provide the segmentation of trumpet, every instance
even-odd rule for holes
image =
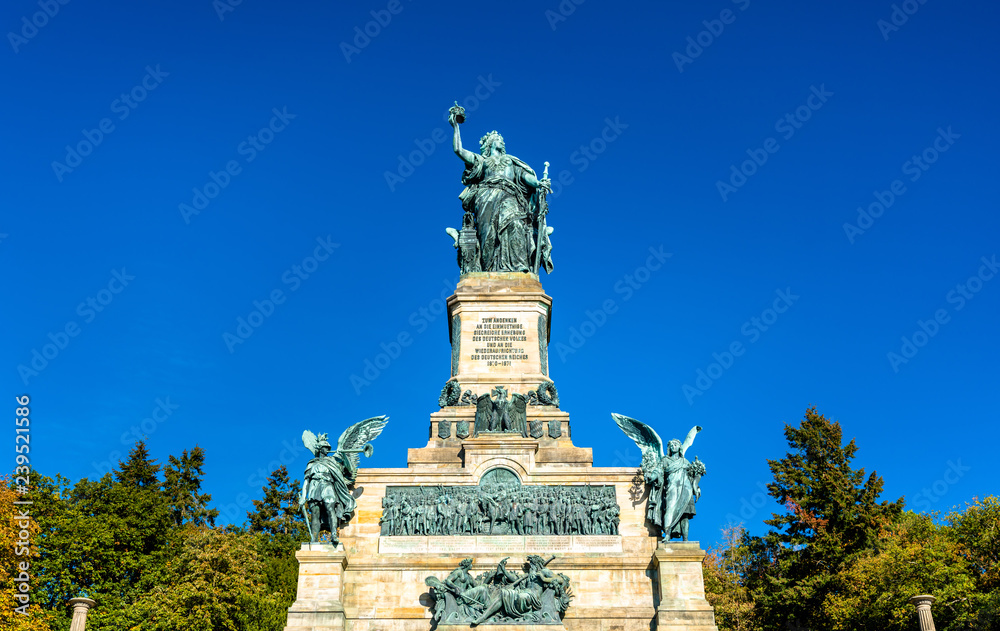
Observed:
[[[371,457],[373,453],[374,448],[371,442],[364,444],[363,448],[355,449],[345,449],[339,450],[339,453],[363,453],[367,457]]]

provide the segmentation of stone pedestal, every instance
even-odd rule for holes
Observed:
[[[336,548],[330,544],[316,544],[304,543],[296,555],[299,565],[299,574],[296,594],[297,598],[288,611],[286,631],[343,631],[346,627],[346,619],[342,601],[343,585],[343,573],[347,563],[347,557],[342,545]]]
[[[73,608],[72,621],[70,631],[85,631],[86,625],[86,620],[89,609],[93,607],[97,602],[89,598],[81,597],[70,599],[69,603]]]
[[[931,595],[919,595],[910,598],[910,602],[916,606],[920,628],[920,631],[936,631],[931,612],[931,605],[937,599]]]
[[[448,299],[449,318],[452,347],[452,377],[460,383],[463,389],[471,389],[475,395],[488,394],[495,386],[504,386],[511,392],[524,394],[537,388],[541,382],[549,380],[547,352],[552,300],[544,291],[536,276],[529,273],[472,273],[462,277],[453,296]]]
[[[673,543],[660,543],[654,553],[654,565],[656,569],[659,602],[656,609],[657,631],[717,631],[713,609],[706,599],[703,579],[702,564],[705,554],[697,542],[675,542]]]

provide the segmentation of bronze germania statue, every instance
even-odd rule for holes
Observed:
[[[449,110],[449,121],[454,128],[453,149],[466,165],[461,181],[466,187],[460,196],[465,213],[462,230],[447,229],[459,251],[459,265],[463,273],[474,272],[529,272],[537,274],[542,267],[549,274],[552,270],[550,235],[554,230],[546,226],[547,203],[546,198],[551,183],[547,176],[548,163],[541,179],[537,178],[534,170],[517,158],[507,154],[503,137],[495,130],[480,138],[480,154],[472,152],[462,146],[459,126],[465,119],[465,109],[457,105]]]
[[[369,441],[374,440],[387,424],[388,416],[380,416],[364,420],[349,427],[339,437],[336,451],[332,455],[328,455],[331,448],[326,432],[317,436],[308,430],[303,431],[302,439],[305,446],[315,457],[307,463],[299,500],[305,517],[312,543],[318,542],[321,530],[328,530],[331,534],[331,543],[335,546],[339,544],[338,529],[349,522],[357,504],[351,488],[355,483],[361,452],[370,457],[373,453],[373,447]]]
[[[679,536],[684,541],[688,541],[689,521],[695,514],[695,502],[701,497],[700,478],[707,473],[704,464],[696,458],[693,462],[686,459],[685,454],[702,428],[698,426],[691,429],[683,442],[677,439],[669,440],[665,454],[662,440],[650,426],[628,417],[612,413],[615,422],[637,445],[643,454],[642,472],[646,482],[650,487],[647,505],[647,518],[667,541]]]

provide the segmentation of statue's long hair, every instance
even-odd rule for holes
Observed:
[[[504,140],[501,134],[495,130],[494,130],[484,135],[480,140],[480,149],[483,154],[491,145],[493,140],[497,140],[497,148],[502,153],[506,153]]]

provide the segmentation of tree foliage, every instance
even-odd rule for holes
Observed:
[[[0,595],[3,605],[0,609],[0,629],[15,631],[49,631],[51,614],[41,607],[32,593],[37,561],[39,557],[37,546],[29,543],[37,541],[39,527],[34,516],[34,509],[29,505],[15,505],[14,501],[27,500],[14,492],[10,477],[0,478]],[[22,602],[26,596],[28,602]]]
[[[709,553],[703,566],[707,596],[715,608],[719,631],[794,629],[817,631],[911,631],[917,628],[915,609],[908,599],[918,594],[933,594],[937,599],[932,609],[937,628],[942,631],[1000,631],[1000,503],[993,496],[943,517],[904,511],[904,500],[880,501],[884,481],[876,474],[851,467],[858,448],[853,440],[844,443],[841,426],[810,408],[799,425],[784,427],[790,450],[782,459],[768,461],[774,480],[767,488],[782,509],[763,522],[771,528],[764,537],[751,537],[741,528],[724,530],[725,545]]]
[[[266,562],[258,550],[257,535],[227,531],[198,525],[190,525],[183,528],[177,542],[177,550],[159,571],[156,584],[139,598],[134,606],[138,622],[130,628],[134,631],[264,631],[284,628],[287,605],[279,593],[271,592],[262,577]]]
[[[37,548],[32,564],[33,592],[42,613],[31,617],[33,626],[10,627],[0,618],[0,627],[38,631],[68,631],[71,619],[67,604],[71,598],[85,594],[99,603],[88,614],[88,631],[155,629],[277,631],[284,627],[287,607],[294,601],[297,567],[294,552],[298,544],[296,525],[285,511],[275,515],[275,532],[246,532],[241,529],[212,527],[217,511],[209,508],[210,495],[201,491],[206,454],[199,446],[170,458],[163,468],[152,458],[144,442],[139,441],[113,472],[97,480],[82,479],[74,484],[59,475],[54,479],[32,474],[33,485],[26,497],[31,500]],[[280,497],[298,488],[285,471],[273,481]],[[1,555],[0,575],[9,576],[16,569],[15,560]],[[8,484],[3,484],[4,494],[13,494]],[[0,506],[5,512],[11,503],[3,502]]]
[[[728,526],[722,531],[724,544],[707,552],[704,562],[704,575],[706,596],[710,604],[714,607],[718,628],[733,631],[755,631],[760,628],[754,601],[744,579],[752,563],[749,541],[749,535],[745,529],[740,526]]]
[[[180,458],[170,455],[168,465],[164,468],[165,478],[163,489],[169,501],[171,515],[175,526],[188,524],[213,526],[219,513],[218,509],[209,509],[208,505],[211,500],[211,494],[200,493],[205,457],[204,450],[197,445],[189,452],[185,450]]]
[[[285,535],[298,539],[305,529],[305,524],[298,501],[301,487],[299,481],[291,479],[285,466],[281,465],[269,476],[263,489],[263,498],[253,501],[254,510],[248,512],[248,527],[250,531],[274,535]]]
[[[872,547],[883,529],[895,520],[902,509],[903,499],[890,503],[879,500],[883,486],[883,480],[874,472],[866,477],[864,469],[853,470],[852,461],[858,449],[853,439],[844,445],[842,427],[810,408],[798,426],[785,425],[785,436],[791,450],[781,459],[767,461],[775,480],[768,486],[768,491],[785,510],[764,521],[772,529],[757,545],[768,549],[763,558],[771,565],[754,575],[762,580],[750,583],[765,626],[776,628],[790,623],[809,629],[830,629],[830,620],[823,614],[822,606],[827,597],[838,590],[837,574],[854,558]]]

